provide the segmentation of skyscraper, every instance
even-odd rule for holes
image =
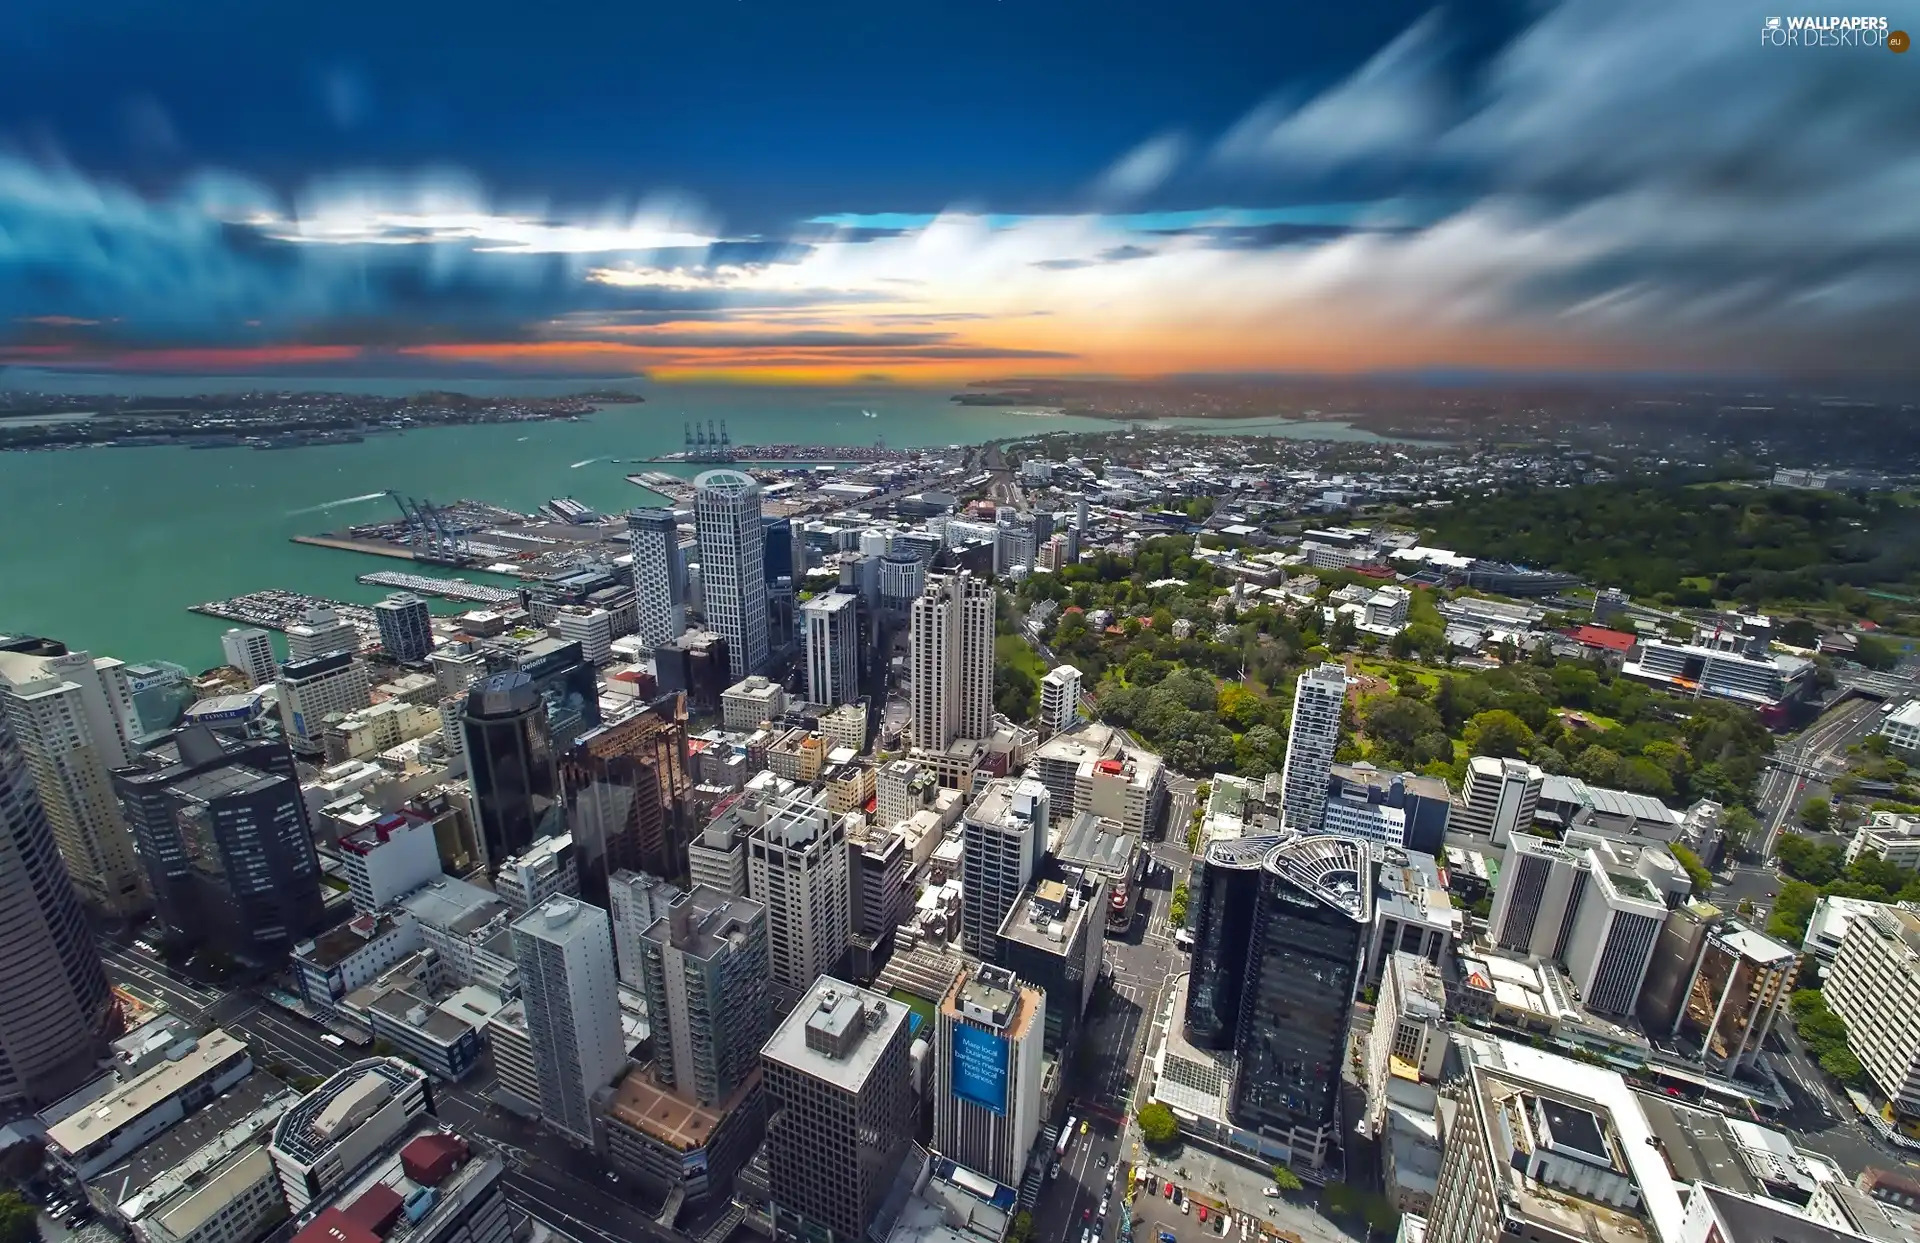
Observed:
[[[1455,808],[1451,824],[1461,832],[1485,837],[1495,846],[1506,846],[1515,834],[1529,834],[1544,785],[1545,771],[1521,759],[1475,755],[1470,761],[1460,804]]]
[[[1340,664],[1326,663],[1298,676],[1283,773],[1284,825],[1297,832],[1314,833],[1321,827],[1334,755],[1337,747],[1346,687],[1346,671]]]
[[[937,1015],[933,1148],[969,1168],[1011,1187],[1020,1185],[1040,1122],[1046,999],[1043,991],[1021,982],[1011,970],[982,964],[960,975],[941,1001]]]
[[[768,929],[765,908],[755,902],[700,885],[678,901],[642,935],[641,982],[654,1032],[656,1080],[707,1107],[726,1101],[759,1067],[759,1050],[769,1031],[771,1011],[767,1002],[768,966]]]
[[[523,852],[537,839],[559,828],[558,783],[546,708],[528,673],[511,671],[481,680],[470,689],[462,718],[475,818],[479,823],[482,850],[490,868]]]
[[[624,869],[671,877],[684,875],[691,816],[688,802],[693,783],[689,775],[685,694],[664,695],[641,711],[585,732],[559,761],[559,774],[566,805],[566,822],[580,856],[582,895],[597,903],[604,902],[610,875]]]
[[[677,520],[671,508],[636,508],[627,513],[636,603],[638,611],[638,635],[650,645],[670,643],[685,631],[687,618],[687,575],[681,554]]]
[[[204,726],[190,726],[112,775],[146,864],[157,914],[172,936],[185,945],[208,944],[239,960],[268,965],[283,960],[295,944],[315,936],[325,924],[319,866],[293,757],[280,740],[224,740]]]
[[[256,687],[275,681],[279,668],[268,632],[258,628],[231,628],[222,635],[222,648],[227,664],[242,671],[247,677],[250,686]]]
[[[1049,795],[1045,786],[1032,779],[994,778],[964,814],[962,830],[964,852],[962,865],[963,945],[969,954],[992,961],[998,958],[998,929],[1035,873],[1047,844],[1049,825]]]
[[[626,1061],[625,1038],[621,1027],[609,916],[604,910],[572,898],[553,897],[512,924],[513,951],[520,970],[527,1025],[533,1048],[543,1121],[554,1128],[590,1144],[595,1136],[590,1099],[618,1076]]]
[[[87,653],[69,653],[62,644],[46,640],[18,639],[0,646],[0,713],[10,721],[15,744],[33,776],[40,802],[74,889],[89,906],[111,917],[125,917],[143,909],[147,902],[144,872],[123,814],[113,795],[110,770],[127,762],[129,754],[123,717],[110,700],[109,685]]]
[[[423,660],[434,646],[429,606],[419,596],[406,592],[396,592],[373,606],[382,649],[395,660],[406,662]]]
[[[735,681],[760,671],[768,656],[767,599],[764,566],[765,527],[762,518],[759,484],[746,474],[733,469],[718,469],[702,473],[695,481],[695,512],[700,551],[701,581],[707,627],[727,640],[730,678]]]
[[[914,1108],[909,1071],[910,1011],[899,1001],[829,978],[817,979],[768,1040],[761,1052],[769,1110],[765,1154],[776,1228],[833,1243],[858,1243],[886,1196],[912,1135]]]
[[[42,1106],[58,1099],[94,1075],[118,1016],[87,920],[56,847],[53,832],[34,787],[26,759],[16,745],[5,714],[0,714],[0,1105]]]
[[[1370,848],[1362,842],[1333,836],[1294,837],[1273,848],[1263,864],[1236,1042],[1238,1069],[1234,1080],[1231,1113],[1237,1123],[1287,1147],[1290,1161],[1319,1169],[1339,1135],[1338,1100],[1348,1023],[1373,915]]]
[[[990,731],[993,703],[994,590],[990,582],[965,572],[930,580],[924,594],[912,605],[910,627],[912,678],[912,745],[926,751],[944,751],[958,738],[984,739]]]
[[[608,894],[608,906],[614,935],[617,975],[622,983],[636,989],[642,988],[643,937],[656,921],[664,917],[672,905],[685,897],[687,892],[669,880],[643,873],[622,869],[611,876]]]
[[[802,605],[808,696],[811,702],[831,706],[858,700],[859,647],[856,596],[835,592],[815,597]]]
[[[1197,1048],[1230,1051],[1236,1044],[1243,988],[1265,859],[1280,839],[1271,835],[1216,840],[1209,844],[1191,882],[1194,942],[1189,986],[1184,1019],[1186,1040]]]
[[[801,788],[771,809],[764,823],[753,830],[746,843],[748,896],[765,907],[770,931],[770,974],[772,981],[795,994],[807,988],[816,977],[835,969],[846,949],[852,931],[849,862],[844,825],[825,806],[825,790]]]

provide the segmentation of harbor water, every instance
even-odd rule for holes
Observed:
[[[391,589],[357,582],[357,576],[380,570],[462,575],[478,583],[510,584],[473,571],[446,571],[345,551],[293,544],[289,537],[399,516],[388,490],[441,503],[468,497],[528,512],[554,497],[570,497],[605,513],[657,500],[624,475],[653,468],[688,477],[701,467],[633,465],[633,460],[680,450],[686,421],[725,420],[734,443],[796,443],[941,447],[1055,431],[1120,431],[1114,422],[952,403],[949,390],[651,386],[645,404],[612,406],[577,422],[472,425],[372,436],[361,442],[280,450],[137,448],[0,454],[0,634],[35,633],[124,661],[170,660],[197,671],[222,662],[219,636],[228,623],[188,613],[189,605],[274,586],[345,601],[375,603]],[[26,378],[9,373],[9,386],[80,392],[198,393],[249,388],[332,388],[385,393],[427,386],[196,377],[136,382],[123,377]],[[1259,420],[1207,423],[1212,430],[1360,441],[1378,438],[1342,424]],[[556,395],[593,387],[585,382],[541,381],[526,385],[439,384],[471,391]],[[465,611],[457,601],[434,600],[436,613]]]

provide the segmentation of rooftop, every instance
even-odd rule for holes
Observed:
[[[1078,935],[1081,922],[1089,917],[1088,912],[1099,909],[1104,880],[1098,874],[1060,866],[1057,860],[1045,860],[1042,871],[1013,904],[997,932],[1002,940],[1023,944],[1056,955],[1066,955]]]
[[[88,1180],[123,1207],[129,1219],[151,1210],[153,1206],[224,1159],[236,1148],[255,1141],[263,1142],[273,1123],[299,1099],[299,1094],[271,1075],[256,1070],[215,1100],[141,1146],[123,1161]]]
[[[48,1129],[48,1143],[67,1154],[77,1154],[150,1111],[247,1052],[246,1045],[218,1027],[191,1043],[185,1042],[170,1052],[168,1060],[152,1067]]]
[[[271,1157],[264,1145],[255,1143],[246,1145],[226,1154],[202,1179],[191,1186],[181,1188],[176,1195],[157,1207],[150,1222],[142,1230],[142,1236],[156,1240],[176,1239],[193,1234],[232,1204],[235,1196],[247,1188],[274,1176]]]
[[[1327,834],[1286,839],[1266,856],[1265,869],[1281,876],[1303,892],[1359,922],[1368,924],[1372,917],[1371,853],[1366,843]]]
[[[390,1099],[425,1083],[425,1072],[398,1058],[374,1058],[356,1062],[336,1073],[287,1112],[274,1129],[273,1146],[304,1166],[313,1165]]]
[[[860,1092],[896,1032],[908,1026],[909,1009],[905,1004],[861,988],[823,976],[816,980],[802,1000],[782,1021],[762,1049],[762,1056],[849,1092]]]
[[[466,1140],[427,1117],[404,1144],[389,1149],[293,1237],[293,1243],[404,1243],[410,1237],[433,1237],[447,1220],[463,1212],[495,1181],[502,1168],[497,1157],[475,1154]]]
[[[444,876],[400,900],[400,905],[423,924],[457,935],[466,936],[482,930],[495,920],[510,912],[510,908],[493,893],[462,880],[449,876]]]
[[[681,1152],[691,1152],[705,1147],[722,1121],[759,1086],[760,1077],[757,1069],[746,1077],[727,1101],[715,1107],[703,1107],[696,1101],[659,1084],[647,1068],[635,1068],[620,1081],[607,1105],[607,1115],[663,1144]]]
[[[668,941],[677,949],[697,959],[707,959],[724,950],[743,946],[751,925],[764,918],[764,908],[761,904],[706,885],[698,885],[671,905],[668,914],[655,920],[642,934],[651,940]]]
[[[1091,868],[1111,876],[1125,876],[1129,873],[1139,838],[1130,834],[1116,821],[1082,810],[1063,829],[1054,852],[1062,863]]]

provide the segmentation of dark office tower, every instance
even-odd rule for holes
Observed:
[[[1292,1163],[1319,1169],[1339,1135],[1338,1099],[1349,1016],[1373,915],[1369,846],[1350,838],[1316,835],[1291,839],[1272,849],[1264,861],[1239,1017],[1232,1116],[1239,1125],[1286,1146]]]
[[[407,592],[395,592],[373,607],[382,649],[395,660],[406,662],[423,660],[434,646],[429,605],[418,596]]]
[[[79,900],[62,863],[49,824],[4,715],[0,713],[0,1106],[39,1107],[58,1099],[94,1075],[119,1014]]]
[[[1214,842],[1209,846],[1191,886],[1195,896],[1194,944],[1184,1018],[1186,1039],[1198,1049],[1229,1050],[1234,1048],[1249,947],[1266,858],[1281,839],[1268,835]]]
[[[588,731],[560,761],[560,778],[580,871],[581,897],[605,907],[610,875],[623,869],[676,879],[687,873],[687,842],[691,831],[690,792],[685,693],[675,692],[662,697],[637,714]]]
[[[178,730],[131,766],[114,771],[113,781],[148,870],[158,915],[170,936],[184,944],[208,944],[237,959],[260,965],[283,961],[294,945],[319,933],[325,921],[318,860],[293,758],[284,742],[268,739],[222,739],[203,725]]]
[[[481,848],[490,869],[524,852],[533,842],[558,828],[559,814],[557,773],[546,706],[530,674],[513,671],[485,678],[470,688],[462,720],[475,817],[479,823]]]
[[[763,516],[765,527],[763,580],[770,586],[782,577],[797,581],[793,557],[794,534],[792,519],[784,517],[775,518]]]

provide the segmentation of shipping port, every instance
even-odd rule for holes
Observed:
[[[581,558],[604,559],[628,553],[625,517],[602,517],[570,498],[552,499],[539,513],[527,514],[487,502],[463,499],[445,505],[388,492],[399,512],[396,517],[314,535],[295,535],[292,542],[442,566],[481,570],[534,582],[571,569]],[[464,581],[384,571],[359,581],[390,586],[417,579],[420,584],[405,589],[484,604],[496,602],[488,593],[508,590],[467,583],[468,594],[456,594],[445,585]]]

